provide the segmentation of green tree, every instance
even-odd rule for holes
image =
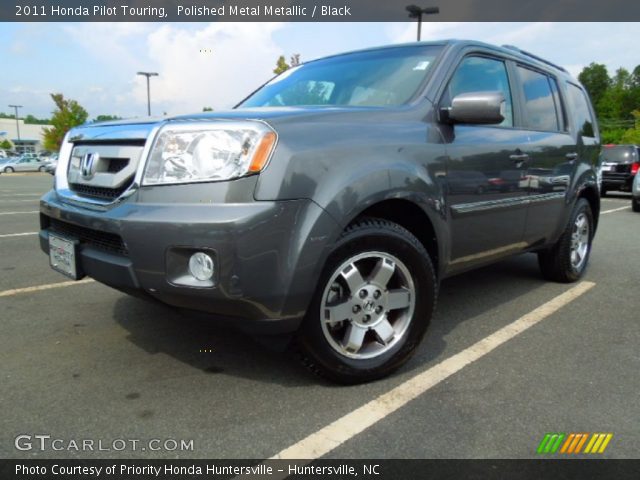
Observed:
[[[14,147],[12,143],[7,139],[6,139],[1,142],[0,143],[0,148],[6,150],[13,150]]]
[[[213,111],[213,108],[211,107],[203,107],[202,111],[205,112],[209,112]]]
[[[276,75],[280,75],[282,73],[286,71],[290,68],[290,65],[286,63],[285,58],[285,57],[281,55],[278,59],[276,65],[276,67],[273,71]]]
[[[622,138],[626,131],[624,128],[617,127],[611,128],[607,128],[603,125],[601,125],[601,144],[619,144],[622,142]]]
[[[589,66],[585,67],[578,76],[579,81],[582,83],[587,90],[591,98],[594,105],[598,105],[603,96],[608,89],[611,83],[607,69],[605,65],[592,62]]]
[[[91,123],[102,122],[120,120],[123,118],[118,116],[112,115],[97,115],[91,122]]]
[[[628,129],[622,136],[620,143],[640,145],[640,110],[633,110],[632,114],[635,120],[635,124],[633,128]]]
[[[27,124],[31,124],[46,125],[50,123],[50,119],[39,119],[30,114],[24,117],[24,123]]]
[[[52,127],[44,129],[44,139],[43,144],[45,149],[51,151],[58,151],[60,147],[65,134],[72,128],[78,125],[85,123],[88,117],[88,113],[77,101],[64,98],[63,94],[51,94],[51,97],[57,107],[52,114],[51,123]]]
[[[624,68],[617,69],[611,78],[609,76],[606,67],[601,64],[592,63],[587,67],[585,67],[578,77],[588,91],[592,99],[600,126],[602,143],[617,143],[628,142],[633,134],[635,121],[633,112],[640,109],[640,65],[630,72]]]

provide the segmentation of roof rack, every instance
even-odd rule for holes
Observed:
[[[540,57],[529,52],[512,45],[502,45],[502,47],[511,50],[515,51],[523,55],[527,56],[545,64],[546,64],[566,73],[570,73],[566,69],[562,67]]]

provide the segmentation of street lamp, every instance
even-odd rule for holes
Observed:
[[[405,8],[409,13],[409,18],[415,18],[418,20],[417,39],[419,42],[421,39],[421,31],[422,15],[439,14],[439,7],[427,7],[423,8],[416,5],[410,5]]]
[[[147,87],[148,112],[148,116],[151,116],[150,105],[150,77],[153,76],[158,76],[159,74],[155,72],[144,72],[140,71],[142,72],[137,72],[138,75],[144,76],[146,77]]]
[[[23,106],[19,105],[7,105],[11,108],[14,108],[15,112],[15,116],[17,132],[17,139],[20,143],[21,138],[20,137],[19,121],[18,116],[18,110],[19,108],[23,108]]]

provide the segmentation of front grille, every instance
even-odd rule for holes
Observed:
[[[90,246],[105,251],[125,256],[128,256],[128,250],[123,240],[119,235],[87,228],[61,221],[53,218],[43,216],[46,224],[46,219],[48,218],[48,230],[52,233],[74,238],[80,241],[81,244]]]
[[[120,141],[92,143],[87,142],[74,144],[69,161],[67,173],[68,188],[75,193],[75,197],[81,197],[98,202],[111,203],[120,197],[132,185],[141,160],[142,153],[144,149],[144,141],[136,141],[134,142]]]
[[[117,198],[129,188],[133,182],[134,178],[132,176],[129,180],[119,187],[115,188],[98,187],[86,184],[71,183],[69,186],[71,190],[85,197],[103,200],[114,200]]]
[[[110,173],[116,173],[124,169],[129,163],[129,159],[117,158],[112,158],[108,159],[109,162],[107,171]]]

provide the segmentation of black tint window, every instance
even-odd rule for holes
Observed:
[[[587,98],[583,90],[568,82],[567,86],[572,113],[574,119],[576,123],[576,128],[582,136],[589,137],[595,137],[594,128],[594,123],[588,105]]]
[[[508,78],[505,63],[499,60],[482,57],[467,57],[462,61],[449,84],[444,103],[450,105],[452,99],[457,95],[464,93],[498,91],[502,93],[505,99],[504,121],[499,125],[506,126],[513,126],[512,101]]]
[[[557,83],[554,78],[549,77],[550,84],[553,95],[558,121],[559,129],[563,131],[567,131],[567,126],[566,122],[565,113],[560,97]]]
[[[549,76],[522,67],[518,67],[519,75],[521,80],[524,98],[524,115],[525,125],[529,128],[538,130],[553,131],[560,130],[559,125],[559,120],[551,87]]]

